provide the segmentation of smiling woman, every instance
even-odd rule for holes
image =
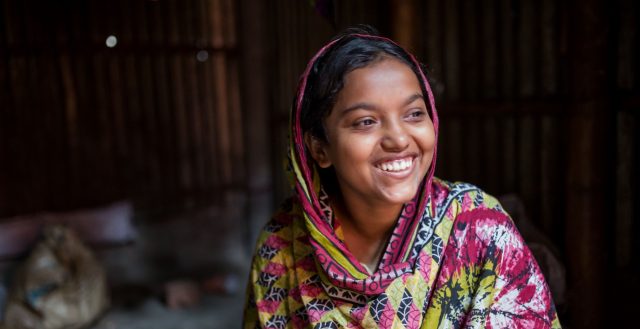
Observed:
[[[345,83],[330,114],[325,119],[326,141],[307,133],[304,137],[312,156],[320,168],[334,167],[339,188],[337,195],[332,196],[332,205],[341,221],[347,247],[367,269],[374,269],[378,262],[384,245],[402,207],[413,198],[432,161],[435,139],[434,126],[428,115],[426,103],[416,76],[407,65],[391,57],[384,56],[377,62],[350,72],[345,77]]]
[[[259,237],[251,271],[245,310],[245,328],[460,328],[465,327],[560,328],[548,288],[538,267],[511,220],[496,200],[473,185],[447,182],[434,178],[438,129],[438,119],[431,91],[418,62],[391,40],[378,36],[369,27],[346,30],[320,50],[312,59],[303,74],[291,115],[290,167],[296,192],[271,219]]]

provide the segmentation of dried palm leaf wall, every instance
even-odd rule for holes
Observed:
[[[71,1],[8,0],[0,2],[0,211],[0,216],[48,210],[68,209],[95,205],[123,198],[131,198],[150,211],[218,204],[227,191],[241,188],[244,184],[243,137],[239,102],[236,21],[235,2],[230,0],[148,1]]]

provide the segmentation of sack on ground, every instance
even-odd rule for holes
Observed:
[[[91,252],[79,239],[74,232],[64,226],[51,226],[44,229],[43,239],[36,246],[20,269],[15,273],[4,316],[4,327],[14,329],[74,329],[86,327],[94,321],[108,307],[108,299],[105,272]]]

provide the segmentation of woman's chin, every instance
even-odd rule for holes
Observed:
[[[398,189],[388,189],[381,191],[381,201],[390,204],[404,204],[412,200],[415,195],[417,191],[417,186],[413,187],[409,187]]]

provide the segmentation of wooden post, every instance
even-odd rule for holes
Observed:
[[[615,147],[609,139],[609,125],[612,109],[607,108],[608,91],[607,86],[607,8],[602,0],[570,1],[569,8],[565,8],[569,13],[569,61],[570,65],[569,88],[570,105],[568,119],[567,159],[566,248],[568,257],[571,327],[580,328],[601,328],[603,324],[603,313],[605,296],[603,286],[607,259],[605,255],[608,247],[604,238],[606,224],[614,213],[607,213],[607,194],[608,188],[607,183],[613,175],[606,160]]]

